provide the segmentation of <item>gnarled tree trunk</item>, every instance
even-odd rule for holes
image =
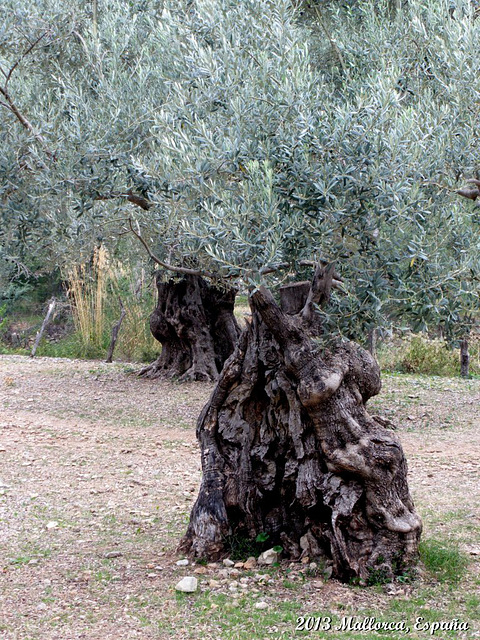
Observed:
[[[157,280],[158,300],[157,305],[150,318],[150,327],[153,335],[162,345],[162,351],[157,361],[139,371],[139,375],[149,378],[177,378],[182,381],[195,380],[211,381],[217,379],[225,361],[234,350],[240,331],[234,315],[235,290],[230,288],[221,289],[209,284],[199,276],[188,275],[179,280],[162,281],[160,276]]]
[[[240,337],[236,350],[226,363],[210,399],[199,418],[197,431],[202,453],[203,479],[186,534],[180,544],[181,552],[214,560],[228,553],[229,538],[254,540],[259,533],[269,534],[269,544],[280,544],[291,559],[307,556],[322,559],[333,567],[333,575],[341,579],[356,577],[366,579],[373,574],[388,579],[415,561],[421,528],[407,485],[407,466],[399,439],[366,410],[366,401],[380,391],[379,366],[369,353],[352,342],[339,342],[327,348],[312,338],[312,328],[319,333],[312,303],[328,299],[332,273],[318,269],[311,288],[297,287],[282,293],[284,307],[297,313],[288,314],[277,305],[268,290],[261,288],[251,296],[252,319]]]

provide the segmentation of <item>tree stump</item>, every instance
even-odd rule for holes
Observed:
[[[179,280],[162,281],[161,276],[157,277],[158,303],[150,318],[150,326],[152,334],[162,345],[161,354],[157,360],[140,371],[138,375],[148,378],[176,378],[182,381],[212,381],[217,379],[225,361],[232,354],[240,332],[239,327],[234,316],[235,290],[231,288],[222,289],[208,284],[202,277],[189,275]]]
[[[210,399],[199,417],[196,433],[201,445],[203,477],[199,494],[191,513],[190,523],[178,550],[191,556],[216,560],[229,553],[229,539],[254,540],[260,534],[268,534],[269,546],[281,544],[285,556],[295,559],[305,556],[331,565],[334,577],[345,580],[355,577],[366,580],[373,575],[389,580],[415,562],[421,530],[421,521],[415,510],[407,485],[407,465],[398,437],[365,409],[368,399],[379,392],[381,384],[378,364],[368,352],[352,342],[338,342],[326,348],[310,336],[312,304],[330,289],[325,285],[326,273],[317,271],[312,288],[317,293],[306,296],[305,306],[291,316],[277,306],[270,292],[262,287],[250,296],[252,318],[240,337],[235,351],[227,361]],[[291,295],[285,293],[291,310]]]

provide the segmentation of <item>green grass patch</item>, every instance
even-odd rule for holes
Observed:
[[[423,563],[428,572],[434,576],[437,581],[444,583],[449,583],[454,585],[460,582],[465,575],[468,564],[468,557],[457,548],[454,544],[444,542],[431,538],[422,541],[419,546],[420,556]]]

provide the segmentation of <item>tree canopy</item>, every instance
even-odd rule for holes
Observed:
[[[274,286],[305,272],[304,261],[336,262],[345,292],[335,296],[327,320],[331,328],[355,338],[371,327],[392,321],[416,328],[440,325],[449,336],[466,330],[478,301],[478,214],[476,208],[452,193],[476,175],[478,156],[476,125],[478,119],[479,23],[469,2],[460,3],[453,16],[445,0],[427,4],[414,0],[393,14],[389,2],[326,3],[306,9],[291,2],[206,0],[191,2],[100,2],[95,16],[89,3],[46,1],[23,5],[7,0],[1,7],[0,66],[3,71],[0,134],[4,151],[1,163],[2,258],[14,265],[70,260],[97,242],[113,243],[132,224],[161,262],[211,275],[217,280],[239,280],[254,287],[264,282]]]

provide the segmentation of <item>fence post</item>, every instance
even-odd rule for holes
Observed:
[[[120,304],[121,308],[121,314],[119,319],[117,323],[113,326],[112,331],[112,335],[110,344],[105,363],[111,363],[113,358],[113,354],[121,325],[126,314],[126,311],[123,304],[121,299],[119,299]]]
[[[56,302],[54,296],[50,301],[47,313],[43,321],[41,328],[37,334],[35,342],[30,355],[33,358],[35,355],[44,331],[50,320],[50,318],[54,310]]]
[[[468,338],[463,338],[460,344],[460,350],[461,372],[461,377],[468,378],[469,374],[469,359],[468,342]]]

